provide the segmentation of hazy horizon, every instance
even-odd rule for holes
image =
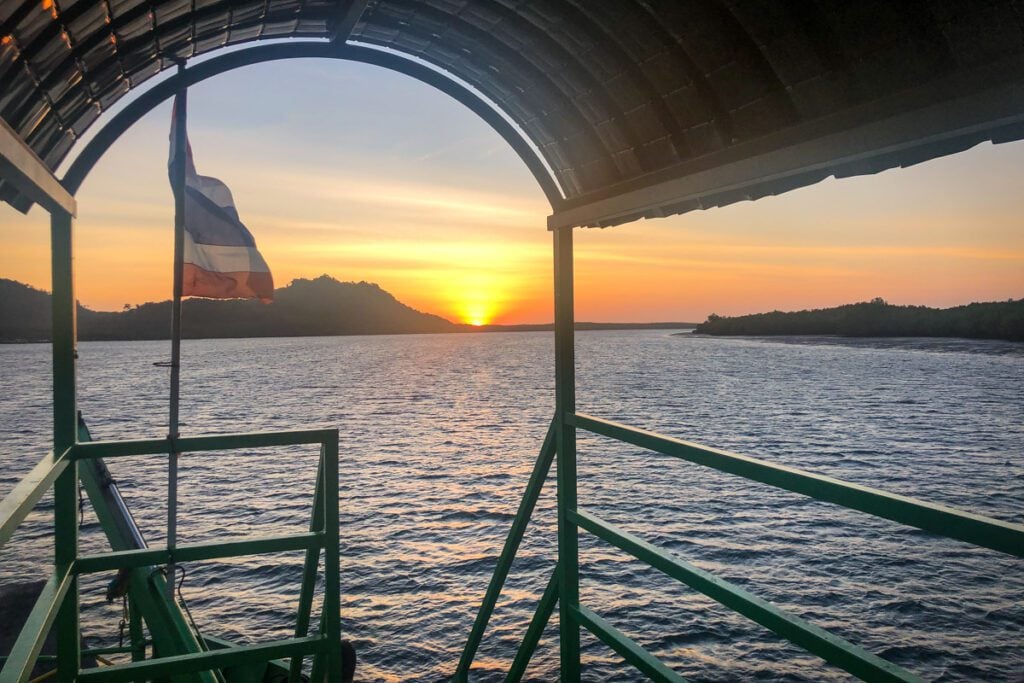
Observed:
[[[232,188],[243,221],[250,227],[279,284],[325,272],[342,281],[373,281],[411,307],[461,322],[532,325],[551,320],[551,240],[545,220],[550,210],[532,176],[508,146],[470,111],[425,85],[376,67],[320,59],[248,66],[191,88],[189,130],[199,172],[221,178]],[[726,315],[828,307],[881,297],[892,303],[940,307],[1024,297],[1024,201],[1017,178],[1024,159],[1024,143],[980,146],[962,154],[872,176],[827,181],[777,197],[602,230],[577,230],[576,291],[577,319],[603,322],[702,321],[711,313]],[[76,239],[77,296],[84,305],[99,311],[169,298],[173,208],[166,173],[169,102],[147,115],[115,144],[80,190]],[[46,214],[36,207],[26,218],[7,206],[0,210],[0,274],[49,290],[49,238]]]
[[[576,319],[577,324],[647,325],[662,324],[691,324],[698,325],[706,321],[715,312],[711,312],[699,319],[629,320],[610,321],[606,320],[590,320]],[[438,316],[452,323],[475,326],[534,326],[553,325],[553,319],[526,321],[511,323],[477,323],[455,319],[434,311],[418,309],[420,313]],[[311,281],[326,277],[342,284],[366,284],[380,287],[378,283],[362,280],[341,280],[327,273],[314,276],[300,276],[286,283],[275,283],[277,289],[292,285],[296,280]],[[171,297],[132,304],[123,304],[120,308],[106,309],[94,308],[80,301],[78,303],[95,312],[113,313],[122,312],[128,306],[167,303]],[[779,312],[780,309],[767,310],[733,314],[735,316],[740,316]],[[954,307],[979,303],[1002,303],[1002,301],[971,301],[949,306]],[[49,294],[50,290],[45,286],[28,285]],[[845,302],[840,305],[867,303],[871,300]],[[794,309],[794,311],[781,311],[788,312],[804,311],[809,309]],[[400,304],[407,303],[396,297]],[[4,274],[0,273],[0,279],[5,279]],[[1009,301],[1017,301],[1012,296]],[[189,299],[202,297],[185,297]],[[386,288],[381,287],[385,292]]]

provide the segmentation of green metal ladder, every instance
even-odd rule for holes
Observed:
[[[556,604],[559,609],[559,641],[561,681],[575,683],[580,680],[580,628],[585,628],[654,681],[676,682],[685,680],[591,609],[579,603],[578,531],[582,529],[864,681],[919,681],[917,676],[724,580],[605,521],[578,505],[576,474],[576,430],[580,430],[781,489],[1024,559],[1024,525],[1011,523],[871,488],[650,432],[577,412],[575,408],[572,229],[554,230],[556,410],[452,680],[468,682],[471,667],[553,461],[557,462],[558,561],[505,678],[512,683],[521,679]]]

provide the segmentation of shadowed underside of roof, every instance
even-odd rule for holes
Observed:
[[[773,194],[835,175],[869,173],[958,151],[984,140],[1002,141],[1024,137],[1024,2],[1017,0],[856,0],[369,0],[349,32],[349,40],[380,46],[424,60],[472,85],[518,124],[550,166],[566,197],[554,211],[567,217],[561,224],[605,225]],[[175,62],[229,45],[268,38],[328,38],[344,20],[352,0],[0,0],[0,116],[54,169],[88,127],[119,98]],[[14,188],[0,186],[0,198],[12,200]]]

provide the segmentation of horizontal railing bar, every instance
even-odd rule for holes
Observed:
[[[618,653],[628,662],[652,680],[664,683],[685,683],[686,679],[673,671],[658,659],[597,614],[582,605],[573,609],[579,624],[585,627],[607,645]]]
[[[79,671],[76,681],[102,681],[106,683],[115,683],[120,681],[153,680],[201,671],[206,671],[294,656],[318,654],[327,650],[327,640],[319,635],[303,638],[283,640],[253,645],[245,645],[223,649],[158,658],[112,666],[93,668]]]
[[[62,602],[74,580],[74,576],[68,567],[57,569],[44,585],[18,636],[0,673],[0,683],[23,683],[31,678],[31,673]]]
[[[1024,526],[868,487],[669,437],[583,414],[569,414],[566,419],[576,427],[643,448],[820,500],[863,512],[947,537],[1024,558]]]
[[[262,537],[242,537],[221,541],[179,545],[173,552],[165,548],[129,550],[81,556],[75,563],[75,574],[94,573],[154,565],[163,565],[171,561],[176,563],[208,560],[249,555],[315,549],[321,548],[323,536],[322,532],[312,532],[289,535]]]
[[[138,649],[132,646],[111,646],[109,647],[83,648],[80,652],[80,656],[85,657],[100,655],[130,653]],[[54,654],[38,654],[36,657],[36,662],[46,662],[55,661],[59,658]],[[0,663],[6,662],[9,658],[6,654],[0,657]],[[151,641],[146,640],[145,644],[151,644]]]
[[[568,512],[569,519],[584,529],[671,577],[774,632],[793,643],[863,680],[903,682],[920,680],[917,676],[826,631],[780,609],[770,603],[667,552],[582,510]]]
[[[112,646],[108,647],[102,647],[82,649],[80,654],[84,657],[97,655],[118,654],[134,652],[137,648],[132,646]]]
[[[272,432],[239,433],[176,438],[173,443],[174,450],[179,453],[311,444],[323,444],[336,432],[327,428],[322,430],[303,430]],[[167,454],[173,446],[168,438],[155,439],[108,441],[95,441],[77,444],[73,449],[74,459],[101,458]]]
[[[70,448],[59,457],[54,457],[53,451],[46,455],[15,487],[0,503],[0,547],[4,546],[18,527],[70,462]]]

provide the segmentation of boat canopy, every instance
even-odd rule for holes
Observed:
[[[0,116],[52,171],[88,129],[119,99],[180,60],[250,41],[286,38],[383,48],[431,65],[465,84],[515,124],[542,159],[558,188],[549,227],[604,226],[777,194],[830,177],[872,173],[960,151],[984,141],[1000,142],[1024,138],[1024,5],[1010,0],[940,2],[868,0],[657,1],[653,0],[129,0],[0,0]],[[0,184],[0,198],[25,211],[32,201],[11,181]]]

